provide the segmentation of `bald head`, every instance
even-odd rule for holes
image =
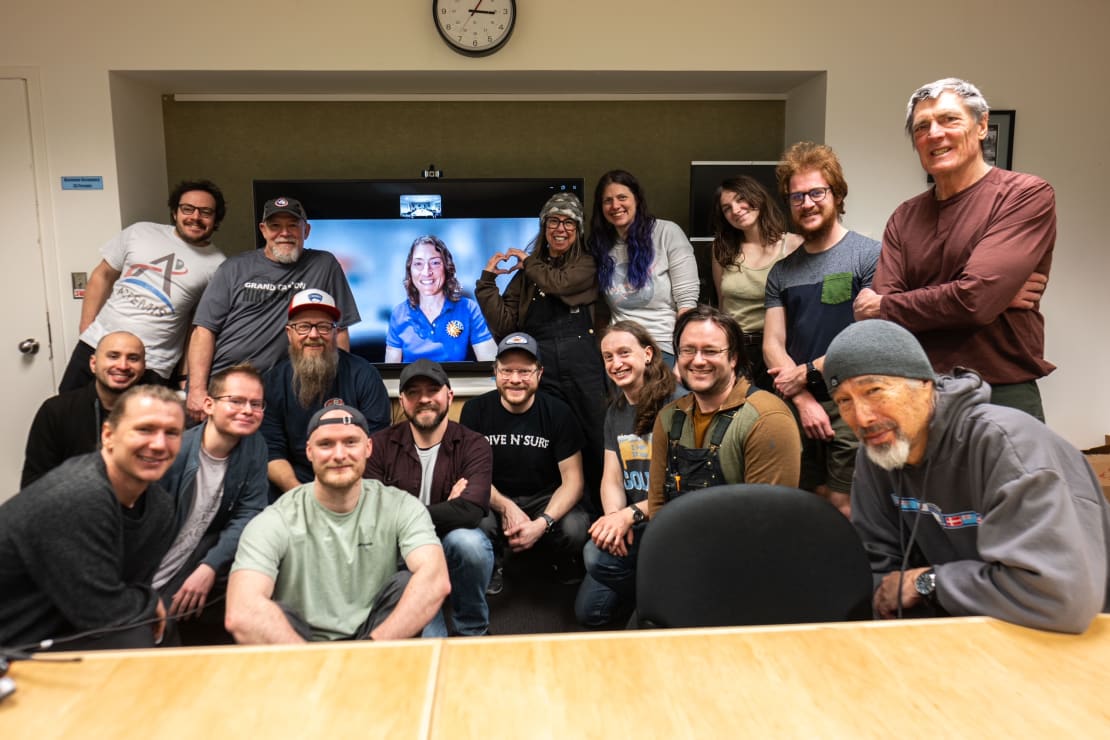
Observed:
[[[90,369],[94,375],[98,391],[103,399],[107,396],[113,400],[126,390],[139,382],[145,371],[145,348],[141,340],[132,333],[119,331],[107,334],[98,342],[95,352],[90,358]]]

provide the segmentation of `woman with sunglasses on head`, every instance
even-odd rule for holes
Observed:
[[[576,617],[584,626],[599,626],[610,622],[619,605],[634,603],[636,554],[646,521],[651,453],[652,430],[658,410],[675,398],[676,384],[673,375],[664,362],[659,347],[644,328],[636,322],[624,320],[607,327],[602,333],[601,352],[606,371],[618,391],[605,417],[604,432],[605,446],[601,493],[604,514],[589,529],[591,540],[584,546],[583,559],[587,574],[579,590],[575,606]]]
[[[601,436],[606,389],[604,375],[593,328],[595,307],[599,297],[595,262],[582,243],[584,216],[581,203],[573,193],[561,192],[551,197],[541,209],[540,230],[527,251],[515,248],[491,256],[477,283],[475,295],[488,324],[497,338],[519,331],[527,332],[537,340],[544,369],[539,388],[558,397],[571,407],[585,435],[587,448],[583,450],[583,465],[587,489],[584,501],[591,514],[597,512],[602,450]],[[502,295],[495,281],[497,275],[515,273]]]
[[[678,224],[651,216],[641,187],[634,175],[622,170],[612,170],[601,177],[595,189],[589,246],[598,265],[599,285],[607,300],[614,321],[629,319],[639,322],[649,333],[663,352],[665,361],[673,368],[674,362],[672,335],[676,316],[697,304],[699,289],[697,266],[692,246]]]
[[[737,320],[742,329],[746,355],[751,359],[753,383],[766,390],[773,390],[773,383],[762,357],[762,342],[765,307],[766,281],[772,266],[797,249],[803,238],[787,231],[787,220],[775,199],[757,180],[744,175],[722,181],[715,193],[711,221],[714,233],[712,268],[720,309]]]

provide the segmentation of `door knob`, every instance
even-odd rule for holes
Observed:
[[[38,341],[32,338],[28,338],[19,343],[18,348],[21,353],[27,355],[33,355],[38,353],[40,346]]]

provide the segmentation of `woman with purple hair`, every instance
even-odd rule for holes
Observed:
[[[632,320],[643,325],[661,349],[668,366],[674,366],[674,350],[672,336],[676,316],[697,304],[699,289],[697,266],[692,246],[678,224],[651,216],[639,181],[631,174],[621,169],[604,173],[595,188],[589,245],[598,265],[598,281],[611,310],[613,321]]]

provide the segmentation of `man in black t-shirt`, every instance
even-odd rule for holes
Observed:
[[[495,366],[496,390],[468,401],[461,412],[460,423],[486,436],[493,451],[493,484],[491,488],[490,511],[481,524],[499,553],[506,544],[515,553],[538,552],[550,560],[560,581],[573,582],[581,578],[580,554],[587,538],[588,518],[578,504],[583,494],[582,433],[572,412],[564,402],[537,390],[543,371],[535,338],[520,331],[506,336],[499,345]],[[500,574],[496,571],[489,593],[500,591]]]

